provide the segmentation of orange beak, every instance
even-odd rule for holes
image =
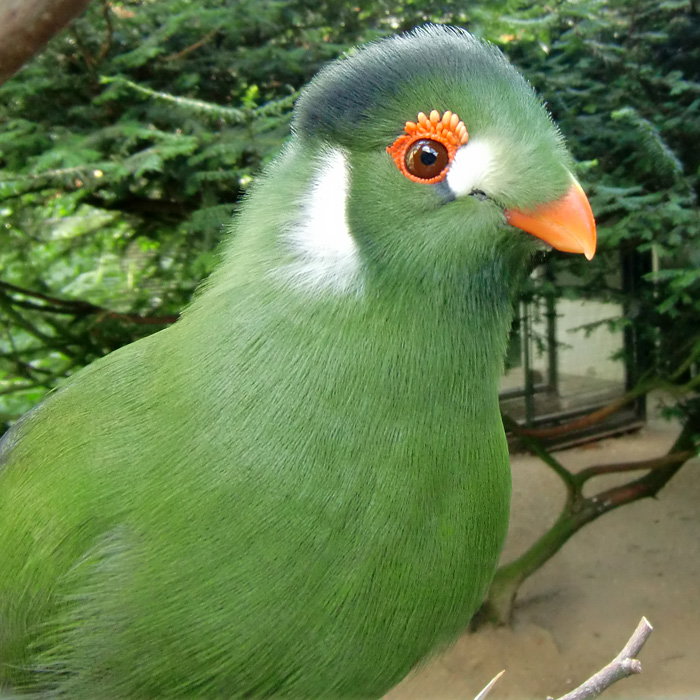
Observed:
[[[537,237],[559,250],[574,253],[583,253],[588,260],[592,259],[596,250],[596,225],[589,201],[579,183],[574,179],[573,184],[565,195],[556,201],[542,205],[531,211],[527,212],[514,209],[504,211],[508,223]]]

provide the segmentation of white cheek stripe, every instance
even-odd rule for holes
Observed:
[[[497,168],[498,161],[491,144],[487,141],[474,139],[458,149],[448,172],[446,181],[453,194],[457,197],[469,195],[473,190],[479,190],[488,194],[499,188]]]
[[[344,153],[340,149],[328,148],[319,155],[315,174],[310,184],[308,193],[300,202],[300,216],[296,224],[284,236],[292,251],[294,261],[279,271],[291,285],[321,291],[347,292],[359,286],[360,259],[357,245],[351,235],[347,222],[346,211],[349,180],[349,167]]]

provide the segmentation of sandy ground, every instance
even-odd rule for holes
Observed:
[[[489,696],[489,700],[528,700],[558,697],[575,687],[617,654],[644,614],[656,628],[640,655],[644,673],[620,682],[604,693],[605,700],[667,698],[700,700],[700,464],[696,459],[681,470],[655,500],[647,499],[609,513],[580,531],[549,563],[524,584],[519,595],[513,629],[487,629],[461,638],[453,647],[418,670],[386,696],[385,700],[471,700],[501,668],[507,671]],[[553,522],[565,493],[557,477],[535,457],[517,456],[512,460],[514,493],[510,532],[503,560],[508,561],[526,548]],[[643,459],[663,454],[671,444],[678,431],[659,421],[638,433],[557,453],[561,461],[572,470],[595,464]],[[594,480],[593,487],[614,485],[610,478]]]

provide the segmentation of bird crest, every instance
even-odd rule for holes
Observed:
[[[448,169],[459,147],[468,142],[468,131],[458,115],[448,110],[441,116],[435,108],[428,116],[423,112],[418,113],[416,122],[406,121],[403,133],[386,149],[401,172],[412,181],[427,184],[438,183],[446,177]]]

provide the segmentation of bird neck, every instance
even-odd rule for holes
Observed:
[[[415,261],[379,258],[369,262],[341,237],[345,231],[329,231],[336,239],[325,246],[312,238],[329,233],[313,217],[336,226],[338,205],[330,191],[314,201],[330,205],[316,211],[308,196],[317,175],[308,159],[300,159],[294,148],[288,149],[248,198],[237,220],[236,231],[224,248],[222,262],[196,298],[192,308],[219,322],[229,312],[245,318],[256,314],[261,328],[268,319],[272,333],[280,333],[291,350],[321,344],[333,349],[339,363],[358,368],[374,367],[375,381],[382,381],[383,367],[394,367],[406,382],[405,391],[433,393],[430,387],[451,391],[458,387],[459,400],[483,406],[486,401],[497,411],[497,394],[513,310],[514,291],[525,267],[515,258],[492,251],[476,251],[465,261],[438,258],[420,268]],[[332,163],[324,181],[335,179],[342,191],[342,172]],[[217,298],[228,310],[216,315]]]
[[[422,280],[420,284],[389,286],[378,280],[368,293],[371,314],[376,320],[377,333],[395,365],[403,368],[407,376],[413,366],[415,390],[420,383],[425,396],[436,394],[453,394],[461,409],[475,407],[474,420],[481,420],[479,416],[488,411],[490,419],[498,413],[497,394],[502,374],[508,335],[513,315],[512,292],[506,287],[496,259],[490,266],[455,274],[445,274],[435,278]]]

